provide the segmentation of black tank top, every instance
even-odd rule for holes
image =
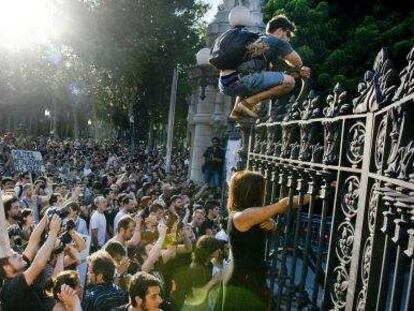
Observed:
[[[257,286],[261,284],[265,287],[266,265],[264,260],[265,250],[265,232],[257,226],[252,227],[249,231],[243,232],[238,231],[234,226],[232,217],[229,222],[228,231],[231,245],[233,260],[233,272],[229,282],[234,284],[241,282],[246,285],[246,281],[251,281],[250,284]]]

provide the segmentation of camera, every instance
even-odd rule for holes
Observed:
[[[71,243],[73,239],[72,238],[70,234],[70,231],[76,228],[76,226],[75,222],[71,219],[67,220],[65,225],[64,226],[64,231],[59,237],[60,244],[54,249],[54,253],[57,254],[62,253],[65,248],[67,245]]]
[[[65,219],[71,212],[71,209],[69,205],[64,205],[63,207],[59,208],[52,208],[48,209],[47,214],[49,220],[51,219],[54,214],[55,216],[55,214],[59,216],[61,220]]]

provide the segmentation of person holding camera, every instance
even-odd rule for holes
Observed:
[[[35,228],[30,238],[27,246],[22,255],[13,251],[11,256],[0,259],[0,276],[4,281],[0,296],[3,311],[30,310],[42,310],[42,301],[40,295],[33,286],[36,279],[46,266],[54,248],[61,225],[61,220],[58,215],[53,215],[50,222],[47,217],[43,217],[39,224]],[[46,240],[38,251],[38,248],[42,234],[47,226],[49,222],[49,230]]]

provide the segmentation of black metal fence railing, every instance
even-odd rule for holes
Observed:
[[[254,126],[249,120],[243,120],[240,125],[242,140],[239,168],[247,166],[251,169],[262,173],[266,179],[266,203],[275,202],[279,197],[310,194],[311,198],[310,204],[295,210],[289,208],[287,213],[277,219],[278,233],[267,241],[267,260],[269,267],[269,288],[273,293],[272,310],[365,310],[369,311],[396,310],[414,311],[414,47],[407,57],[408,63],[398,77],[385,50],[379,51],[372,70],[368,70],[358,88],[359,96],[350,100],[340,85],[335,86],[332,94],[324,101],[311,91],[302,103],[291,99],[285,112],[279,99],[267,105],[263,104],[261,117]]]

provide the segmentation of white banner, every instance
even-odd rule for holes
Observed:
[[[43,164],[43,159],[41,153],[37,151],[16,150],[12,150],[12,154],[15,170],[18,172],[29,172],[33,173],[40,174],[45,171]]]

